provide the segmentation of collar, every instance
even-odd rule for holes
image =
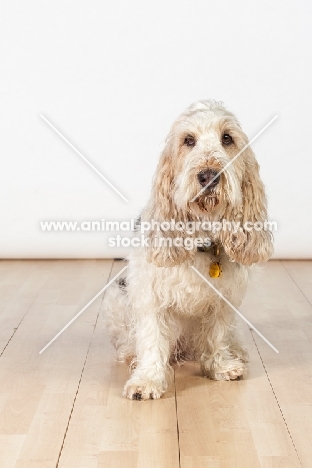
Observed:
[[[212,252],[214,256],[218,256],[220,253],[220,249],[221,245],[219,243],[213,242],[208,245],[206,244],[201,245],[203,246],[198,246],[197,249],[198,252]]]

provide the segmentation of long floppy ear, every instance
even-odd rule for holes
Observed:
[[[174,144],[171,137],[167,143],[163,151],[158,164],[154,178],[151,197],[146,209],[142,213],[142,222],[147,221],[152,228],[148,232],[148,245],[146,253],[148,261],[153,263],[161,267],[171,267],[182,263],[194,255],[194,248],[190,248],[185,241],[186,237],[191,237],[192,233],[187,232],[183,229],[177,231],[170,228],[161,227],[161,223],[166,222],[167,227],[169,223],[182,221],[184,224],[190,220],[189,216],[176,207],[174,201],[175,179],[175,171],[178,165],[176,158],[174,157],[175,151]]]
[[[242,205],[235,207],[229,207],[224,216],[229,221],[239,222],[240,226],[237,232],[229,231],[222,231],[220,238],[226,253],[228,254],[231,259],[241,264],[250,265],[254,263],[267,261],[273,253],[273,237],[271,231],[267,229],[265,222],[267,219],[267,204],[264,186],[260,178],[259,169],[259,165],[250,147],[245,151],[244,160],[245,166],[241,185],[242,199]]]

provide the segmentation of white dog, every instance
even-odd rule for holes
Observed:
[[[235,314],[229,305],[198,275],[197,270],[235,307],[240,306],[248,281],[250,266],[255,263],[265,261],[272,255],[272,232],[261,228],[267,219],[266,198],[263,184],[259,175],[259,166],[250,147],[246,147],[236,159],[235,156],[249,143],[235,116],[224,108],[221,102],[209,101],[194,102],[173,124],[157,168],[150,199],[141,215],[141,226],[148,227],[148,246],[135,247],[130,257],[127,278],[118,281],[107,292],[108,326],[120,360],[130,360],[132,373],[124,388],[124,396],[133,399],[158,399],[167,389],[173,373],[171,364],[174,360],[199,359],[204,376],[217,380],[236,380],[245,374],[248,355],[239,342],[235,328]],[[212,243],[203,245],[199,239],[207,239],[207,233]],[[207,232],[203,227],[210,223],[215,228]],[[176,223],[176,230],[168,229],[169,223]],[[226,229],[220,229],[220,223],[226,220]],[[254,222],[257,229],[252,228]]]

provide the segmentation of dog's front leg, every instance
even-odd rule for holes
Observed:
[[[169,364],[169,342],[168,329],[164,321],[164,317],[161,318],[153,309],[143,313],[141,311],[137,314],[136,335],[136,352],[135,369],[130,379],[126,382],[123,393],[125,397],[136,400],[157,399],[165,392],[170,381],[173,371]]]
[[[227,305],[221,306],[219,305],[209,311],[206,317],[203,318],[198,338],[198,342],[202,344],[201,356],[200,361],[202,371],[204,375],[214,380],[236,380],[246,373],[246,362],[248,362],[248,354],[242,347],[236,333],[236,329],[234,322],[233,312]]]

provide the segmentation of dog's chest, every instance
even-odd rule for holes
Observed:
[[[231,263],[225,255],[220,255],[217,260],[212,254],[201,252],[203,253],[197,253],[193,264],[186,262],[179,266],[169,269],[165,269],[162,281],[162,290],[160,294],[160,298],[169,304],[171,308],[181,315],[201,315],[206,311],[208,307],[218,304],[223,301],[222,295],[238,306],[244,293],[247,280],[246,269],[235,263]],[[211,266],[218,260],[222,269],[221,275],[211,277]],[[200,276],[201,274],[205,279]]]

